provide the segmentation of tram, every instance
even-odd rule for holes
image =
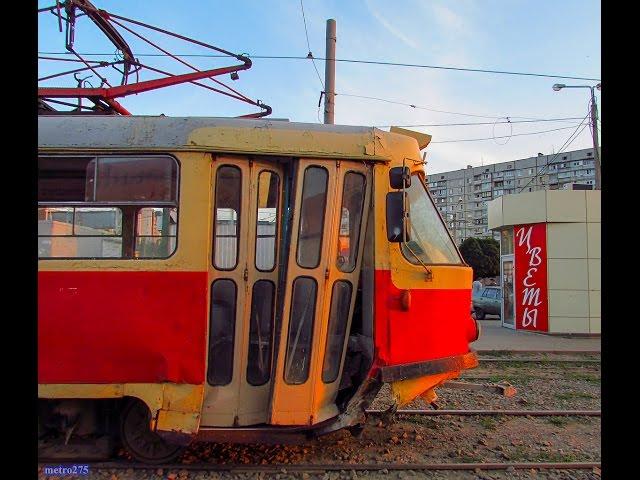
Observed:
[[[420,397],[433,402],[436,387],[479,362],[470,345],[480,333],[470,314],[472,271],[464,262],[428,192],[420,150],[426,147],[431,136],[399,129],[388,132],[373,128],[248,119],[56,114],[39,116],[38,191],[38,366],[39,432],[41,439],[61,438],[67,445],[88,438],[122,443],[134,458],[149,463],[169,461],[192,441],[285,442],[288,436],[316,436],[343,428],[357,429],[365,422],[365,410],[385,382],[390,385],[396,407]]]

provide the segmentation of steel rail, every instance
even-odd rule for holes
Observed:
[[[545,359],[523,358],[486,358],[478,357],[479,362],[498,363],[508,363],[512,362],[517,363],[595,363],[600,364],[602,360],[598,359]]]
[[[539,417],[546,416],[580,416],[601,417],[601,410],[463,410],[451,409],[447,410],[443,409],[436,410],[426,409],[403,409],[393,412],[397,415],[447,416],[535,416]],[[377,415],[388,413],[385,410],[371,409],[366,411],[367,414]]]
[[[504,463],[500,462],[446,463],[410,463],[406,464],[398,463],[351,464],[347,463],[331,464],[277,464],[263,465],[229,464],[196,463],[186,464],[146,464],[126,462],[90,462],[86,463],[93,469],[112,469],[122,470],[126,469],[139,470],[185,470],[228,471],[236,473],[271,473],[345,471],[398,471],[477,470],[506,470],[510,469],[523,470],[537,469],[554,470],[590,470],[601,467],[601,461],[587,461],[583,462],[514,462]],[[55,465],[66,466],[61,461]],[[41,461],[38,466],[45,466]]]

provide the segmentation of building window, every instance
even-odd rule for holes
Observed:
[[[178,197],[178,163],[174,158],[166,155],[147,155],[115,156],[102,155],[98,156],[39,156],[38,162],[38,258],[109,258],[113,259],[166,258],[172,255],[177,245]]]

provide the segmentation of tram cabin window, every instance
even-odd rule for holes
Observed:
[[[462,265],[462,260],[451,237],[437,212],[432,200],[421,179],[420,174],[414,173],[413,175],[418,176],[407,190],[411,216],[409,237],[411,240],[400,246],[406,259],[413,264],[443,264]]]
[[[173,254],[177,246],[178,200],[178,165],[174,157],[159,155],[112,156],[42,156],[38,160],[38,258],[93,258],[126,259],[167,258]]]

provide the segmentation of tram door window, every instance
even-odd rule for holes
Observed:
[[[286,277],[280,342],[277,350],[270,423],[282,425],[305,425],[318,423],[339,413],[335,401],[338,391],[347,338],[354,307],[361,257],[364,224],[362,216],[370,197],[367,166],[346,161],[303,159],[298,162],[295,184],[299,186],[293,194],[294,199],[291,242]]]
[[[283,171],[277,162],[250,160],[242,157],[213,156],[212,171],[211,258],[209,270],[210,290],[210,321],[207,372],[207,381],[201,426],[215,427],[252,425],[267,422],[270,400],[274,323],[279,269],[278,265],[283,177]]]

